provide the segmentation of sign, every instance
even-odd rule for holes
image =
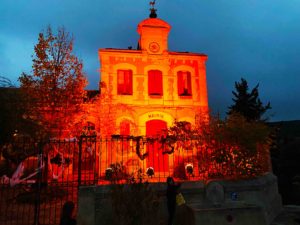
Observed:
[[[148,118],[151,119],[164,119],[164,115],[160,113],[150,113],[149,115],[148,113]]]

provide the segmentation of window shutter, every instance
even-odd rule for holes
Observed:
[[[132,71],[130,70],[118,70],[117,79],[117,88],[118,94],[122,95],[126,94],[128,95],[132,95]]]
[[[162,72],[158,70],[152,70],[148,72],[148,94],[151,95],[162,95],[163,93],[162,75]]]
[[[191,80],[191,73],[189,72],[187,72],[187,82],[188,94],[191,95],[192,95],[192,91]]]
[[[183,72],[181,71],[180,70],[177,74],[178,80],[177,78],[178,90],[178,94],[179,96],[183,94],[184,92],[184,87]]]
[[[130,123],[127,121],[122,121],[120,124],[120,135],[122,135],[126,136],[130,135]]]
[[[154,78],[154,74],[152,70],[148,72],[148,94],[150,95],[154,93],[154,85],[155,87],[154,81],[155,83]]]
[[[126,93],[131,95],[132,93],[132,72],[133,71],[130,70],[126,71],[126,83],[127,81],[126,86]]]
[[[192,95],[192,90],[191,77],[191,73],[187,71],[179,71],[177,74],[178,80],[177,78],[178,86],[178,95],[181,96],[188,96]]]
[[[117,79],[117,90],[118,94],[122,94],[123,93],[124,83],[124,71],[122,70],[118,70]]]
[[[161,71],[155,70],[154,73],[154,94],[161,95],[162,95],[162,76]]]

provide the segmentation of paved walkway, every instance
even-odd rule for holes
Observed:
[[[279,214],[271,224],[272,225],[300,225],[300,206],[296,205],[287,205],[283,207],[283,211]]]

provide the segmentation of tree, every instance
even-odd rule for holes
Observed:
[[[57,29],[57,34],[53,34],[50,25],[46,31],[39,34],[38,43],[34,46],[33,67],[33,74],[22,74],[19,79],[21,83],[21,87],[24,92],[28,96],[31,110],[27,112],[27,116],[32,118],[40,122],[46,130],[50,132],[52,136],[59,137],[66,135],[64,131],[68,130],[73,125],[74,117],[81,109],[85,93],[84,89],[87,83],[87,81],[82,70],[83,66],[82,62],[73,54],[73,37],[63,28]]]
[[[247,120],[252,121],[263,120],[262,117],[265,112],[270,109],[271,109],[270,102],[269,102],[265,105],[263,105],[263,104],[258,96],[259,96],[259,94],[258,90],[259,84],[258,84],[249,92],[248,84],[246,80],[242,78],[241,77],[241,82],[235,82],[235,87],[236,91],[232,91],[234,98],[233,97],[234,104],[229,107],[229,110],[227,114],[231,115],[233,113],[238,113],[244,116]]]
[[[86,115],[90,115],[94,120],[96,131],[99,134],[103,137],[111,137],[111,135],[115,135],[120,134],[118,129],[116,125],[117,120],[117,116],[121,114],[133,118],[135,111],[132,107],[124,103],[114,103],[113,99],[113,95],[104,82],[101,82],[101,93],[92,98],[88,100],[87,104],[85,104],[85,110],[88,111],[81,119],[81,123],[86,123],[87,121]],[[127,122],[130,123],[130,129],[131,135],[135,134],[138,129],[136,123],[128,120]]]
[[[0,171],[0,177],[4,176],[11,177],[16,170],[19,163],[28,157],[35,155],[38,153],[37,142],[41,143],[41,136],[42,130],[41,126],[33,121],[29,118],[24,117],[27,105],[23,94],[19,88],[15,87],[11,81],[7,78],[0,76],[0,150]]]
[[[208,122],[203,116],[194,126],[190,126],[188,122],[183,121],[175,122],[173,127],[170,127],[166,136],[160,140],[164,145],[165,149],[173,149],[167,152],[172,154],[181,151],[181,149],[188,150],[193,150],[193,159],[182,155],[180,160],[174,160],[177,164],[174,170],[174,175],[184,180],[185,172],[184,161],[193,163],[195,172],[197,169],[200,174],[208,179],[215,178],[250,178],[258,176],[270,171],[270,164],[269,151],[271,142],[270,137],[270,129],[263,121],[249,121],[243,116],[237,113],[233,113],[224,120],[222,120],[218,117],[210,116]]]
[[[25,135],[23,134],[29,135],[35,138],[35,133],[41,129],[38,124],[28,118],[24,117],[26,110],[27,105],[23,94],[19,88],[15,87],[9,79],[4,77],[0,76],[0,106],[1,104],[0,111],[0,151],[2,145],[13,142],[13,140],[17,134],[20,135],[20,134]]]

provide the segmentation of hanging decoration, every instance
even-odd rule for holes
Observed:
[[[136,136],[136,153],[138,157],[142,160],[144,160],[147,156],[148,158],[149,153],[147,152],[143,154],[141,153],[140,146],[141,143],[139,142],[142,140],[142,136],[138,136],[137,138]],[[144,144],[143,141],[142,144]]]

